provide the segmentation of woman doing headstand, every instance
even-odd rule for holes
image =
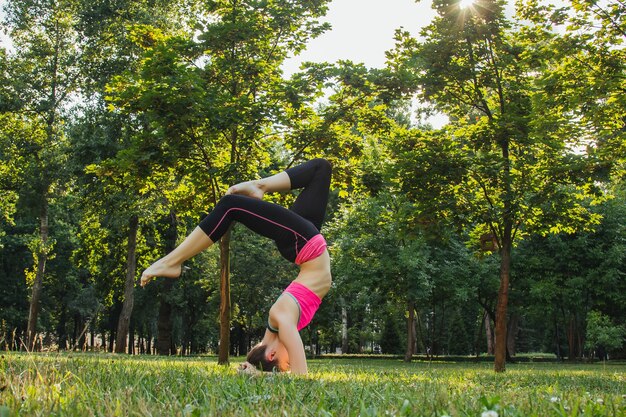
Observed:
[[[270,308],[266,331],[261,342],[248,353],[247,360],[239,369],[246,372],[254,372],[259,368],[265,371],[277,370],[282,371],[290,370],[296,374],[305,374],[307,370],[306,356],[299,331],[308,325],[331,285],[330,259],[324,238],[320,233],[328,200],[331,172],[331,165],[325,159],[314,159],[273,176],[232,186],[214,209],[178,247],[145,270],[141,278],[141,285],[145,286],[155,277],[165,277],[176,278],[180,276],[183,262],[206,249],[221,238],[233,221],[241,223],[253,231],[275,241],[279,251],[286,259],[299,265],[300,271],[297,277]],[[265,193],[301,189],[303,188],[290,209],[262,200]]]

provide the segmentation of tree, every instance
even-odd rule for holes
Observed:
[[[509,292],[511,253],[514,241],[526,235],[573,231],[577,227],[587,227],[598,223],[600,216],[587,210],[581,201],[596,201],[603,194],[594,185],[590,172],[593,159],[567,150],[578,141],[569,130],[554,132],[539,128],[534,122],[544,110],[536,101],[539,70],[528,57],[529,42],[512,28],[503,13],[503,2],[485,0],[477,2],[470,8],[460,8],[458,2],[437,1],[432,4],[439,14],[422,32],[424,42],[413,40],[405,33],[398,32],[398,48],[388,56],[399,72],[412,72],[415,90],[422,99],[450,116],[452,122],[440,132],[421,135],[411,134],[399,141],[396,150],[398,165],[398,179],[403,189],[418,202],[419,211],[432,220],[450,220],[460,228],[470,227],[476,242],[482,235],[494,240],[500,257],[500,283],[495,314],[496,340],[494,370],[505,371],[507,315]]]
[[[381,333],[380,341],[381,353],[386,354],[397,354],[401,353],[401,346],[400,335],[397,328],[397,322],[391,314],[387,313],[385,316],[383,329]],[[411,344],[411,341],[407,342]]]
[[[277,139],[271,128],[283,120],[282,105],[288,102],[284,94],[280,66],[289,54],[301,51],[309,38],[322,32],[327,26],[316,21],[326,10],[326,1],[308,2],[304,4],[280,1],[262,3],[215,1],[208,6],[206,19],[199,24],[202,28],[197,41],[186,35],[169,36],[146,26],[136,26],[132,35],[136,43],[144,47],[145,55],[140,72],[119,77],[109,87],[110,97],[119,109],[130,114],[141,114],[148,125],[139,127],[135,145],[126,155],[139,169],[156,170],[174,169],[189,180],[205,197],[192,204],[195,212],[217,203],[227,185],[254,177],[267,158],[268,143]],[[220,241],[222,303],[220,309],[220,363],[227,363],[230,331],[229,232]]]
[[[3,349],[15,349],[22,348],[19,340],[26,329],[26,321],[23,317],[23,312],[28,310],[27,283],[23,276],[23,271],[33,265],[26,252],[24,238],[17,233],[31,233],[31,229],[25,232],[21,226],[20,205],[20,194],[24,187],[23,178],[23,173],[26,168],[26,159],[20,147],[31,138],[38,135],[37,128],[34,129],[17,115],[10,113],[0,113],[0,209],[2,213],[0,220],[0,271],[2,284],[0,288],[0,337],[4,340]]]
[[[21,180],[23,167],[21,163],[21,149],[18,148],[24,139],[35,132],[29,132],[29,126],[22,120],[14,114],[8,113],[0,113],[0,123],[3,127],[0,131],[0,209],[2,213],[2,220],[8,224],[12,224],[15,211],[19,196],[18,190],[24,185]],[[0,227],[0,237],[4,236],[4,230]]]
[[[620,326],[624,324],[623,318],[626,314],[624,296],[625,292],[623,276],[625,250],[622,237],[624,233],[623,219],[625,214],[623,189],[616,184],[613,192],[615,197],[594,208],[602,217],[602,221],[593,232],[563,233],[544,237],[534,236],[521,242],[515,251],[515,261],[512,267],[512,290],[518,300],[517,307],[526,323],[522,327],[538,330],[520,334],[522,343],[529,345],[528,349],[555,351],[559,357],[568,356],[570,360],[580,359],[585,354],[585,322],[590,311],[600,311]]]
[[[410,361],[415,351],[415,309],[418,302],[426,299],[432,270],[429,252],[423,239],[415,231],[409,232],[403,227],[406,220],[403,216],[407,212],[400,199],[392,197],[387,192],[381,192],[378,196],[361,199],[344,208],[331,227],[330,235],[334,242],[333,251],[333,268],[335,280],[342,289],[340,295],[352,294],[349,298],[355,299],[359,298],[374,311],[380,312],[386,308],[385,303],[401,302],[408,317],[406,326],[407,332],[407,342],[405,360]],[[383,317],[378,313],[373,314],[385,330],[392,330],[388,325],[383,326]]]
[[[14,111],[31,122],[40,125],[42,136],[32,138],[26,150],[29,160],[29,183],[33,192],[37,197],[37,215],[39,222],[37,235],[30,244],[35,262],[33,275],[28,326],[28,349],[35,348],[38,314],[46,263],[53,250],[53,242],[49,240],[49,205],[57,190],[63,169],[65,136],[63,130],[63,113],[81,81],[77,63],[81,54],[77,47],[77,35],[73,23],[77,9],[77,3],[71,0],[55,1],[24,0],[11,2],[5,8],[6,16],[4,24],[8,29],[16,52],[9,57],[12,82],[9,89],[15,98]]]
[[[626,335],[626,329],[622,326],[617,326],[612,323],[609,317],[595,310],[589,312],[587,316],[587,330],[586,335],[585,348],[591,352],[590,357],[596,355],[601,359],[606,360],[608,351],[620,349],[623,346]]]
[[[5,49],[0,47],[0,83],[2,86],[0,92],[0,123],[3,127],[0,132],[0,212],[3,213],[3,220],[11,224],[18,197],[17,188],[18,190],[20,167],[17,162],[19,151],[15,146],[14,140],[12,140],[15,133],[10,132],[16,129],[21,130],[23,123],[14,114],[6,113],[12,106],[12,98],[10,94],[10,88],[5,87],[10,85],[9,67]],[[0,238],[5,233],[0,227]]]
[[[618,1],[601,2],[584,0],[571,0],[568,6],[560,7],[535,1],[522,2],[519,6],[519,17],[533,23],[520,29],[535,68],[541,71],[537,84],[540,88],[534,98],[542,108],[534,121],[539,128],[555,132],[566,130],[579,137],[578,145],[583,147],[599,161],[598,167],[604,176],[614,175],[618,180],[624,178],[626,153],[626,105],[624,92],[626,88],[626,52],[621,45],[625,38],[626,4]]]
[[[142,125],[142,120],[134,120],[128,115],[109,111],[104,100],[106,84],[125,71],[135,71],[141,61],[143,47],[137,44],[129,34],[134,25],[151,25],[166,33],[178,33],[190,29],[196,22],[197,2],[184,0],[179,2],[157,1],[82,2],[76,25],[81,34],[81,48],[82,52],[81,69],[84,79],[81,90],[84,95],[79,116],[74,118],[71,131],[72,147],[72,167],[77,183],[76,192],[84,201],[90,216],[99,216],[103,224],[130,232],[125,242],[117,239],[118,244],[127,244],[124,292],[120,295],[118,280],[111,283],[114,287],[104,291],[112,291],[115,299],[119,299],[122,306],[116,329],[110,330],[117,335],[116,351],[125,351],[133,305],[137,253],[142,253],[141,225],[152,216],[160,217],[172,208],[166,206],[167,192],[174,192],[171,187],[164,193],[160,188],[164,174],[151,176],[149,172],[135,170],[124,156],[124,149],[129,147],[132,137]],[[168,353],[171,343],[171,334],[161,335],[168,340]],[[164,320],[172,321],[168,315]],[[112,235],[120,236],[114,230]],[[140,246],[132,245],[133,240]]]

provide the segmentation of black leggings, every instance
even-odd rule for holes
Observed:
[[[285,171],[291,180],[291,189],[303,188],[292,207],[288,209],[276,204],[241,195],[226,195],[220,200],[211,213],[202,220],[199,226],[208,236],[214,242],[220,239],[226,232],[233,221],[241,223],[256,233],[274,240],[280,253],[289,261],[294,262],[298,253],[308,240],[319,233],[324,219],[328,199],[331,174],[331,165],[324,159],[314,159]]]

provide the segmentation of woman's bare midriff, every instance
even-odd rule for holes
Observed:
[[[294,281],[300,283],[308,288],[321,298],[323,298],[328,292],[332,283],[330,267],[330,257],[328,252],[326,249],[323,254],[316,258],[300,265],[300,272]]]

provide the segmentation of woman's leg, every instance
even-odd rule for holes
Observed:
[[[156,276],[175,278],[179,276],[182,270],[182,263],[206,249],[221,238],[233,221],[241,222],[255,232],[278,242],[295,241],[294,256],[298,252],[299,244],[317,234],[299,217],[301,216],[312,222],[319,232],[324,216],[328,197],[331,171],[330,164],[324,159],[315,159],[270,177],[237,185],[230,188],[214,209],[186,239],[178,247],[145,270],[141,278],[141,286],[145,285]],[[301,192],[290,210],[269,202],[259,201],[265,192],[287,191],[296,188],[305,188]]]
[[[182,263],[206,249],[214,243],[201,228],[196,227],[192,233],[177,247],[171,252],[153,264],[142,273],[141,282],[142,287],[146,285],[153,277],[163,277],[176,278],[181,275],[182,267]]]
[[[324,220],[329,194],[329,192],[332,170],[330,163],[325,159],[317,158],[309,161],[285,171],[290,179],[291,189],[303,188],[291,208],[291,210],[312,222],[319,231]]]
[[[318,233],[315,227],[294,212],[276,204],[240,195],[228,195],[223,197],[210,214],[205,217],[194,231],[173,251],[156,262],[143,272],[141,282],[142,286],[146,284],[153,278],[157,276],[175,278],[180,275],[183,262],[209,247],[226,233],[230,226],[235,221],[241,223],[254,232],[275,241],[283,251],[283,255],[293,262],[299,249],[312,237]],[[286,246],[290,251],[285,251]]]
[[[294,242],[298,240],[307,240],[314,236],[317,232],[313,226],[299,215],[277,204],[241,195],[225,195],[211,213],[203,219],[199,226],[211,241],[215,242],[223,236],[234,221],[242,224],[254,232],[277,242]]]
[[[291,189],[291,184],[290,179],[286,172],[284,171],[278,174],[258,180],[248,181],[232,186],[227,190],[226,195],[236,194],[243,195],[259,199],[262,199],[265,193],[274,192],[287,191]]]
[[[249,181],[235,185],[229,188],[226,195],[237,194],[262,199],[264,194],[268,192],[277,192],[303,188],[292,207],[291,210],[310,221],[320,230],[324,219],[328,199],[332,169],[330,164],[326,159],[317,158],[304,163],[275,175],[258,180]]]
[[[232,206],[224,203],[220,208],[219,202],[212,220],[203,221],[204,230],[199,226],[175,249],[167,255],[156,262],[143,272],[141,280],[142,287],[152,279],[157,276],[174,278],[179,277],[182,270],[182,263],[206,249],[221,237],[227,228],[226,227],[219,231],[219,236],[214,236],[213,240],[209,236],[213,228],[210,223],[214,223],[224,216],[225,211],[224,206],[228,209]],[[285,191],[290,189],[290,181],[289,176],[284,172],[259,180],[251,181],[243,183],[230,187],[226,194],[229,195],[235,194],[246,195],[253,198],[262,199],[265,192],[272,192]],[[230,225],[232,219],[226,219],[228,220],[224,225]]]

